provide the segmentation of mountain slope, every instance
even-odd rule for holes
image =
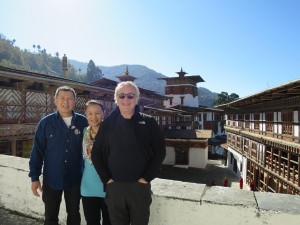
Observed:
[[[212,106],[213,102],[218,98],[218,93],[212,92],[209,90],[203,87],[198,87],[198,101],[199,105],[208,106]]]
[[[105,75],[102,77],[113,80],[118,81],[120,80],[116,76],[123,75],[127,66],[128,66],[128,70],[130,75],[137,78],[135,82],[138,86],[146,89],[154,91],[160,94],[164,94],[165,90],[165,86],[166,84],[164,80],[158,80],[158,78],[165,78],[168,77],[151,69],[145,66],[141,65],[127,65],[123,64],[125,65],[109,66],[111,67],[101,66],[97,66],[103,71],[101,72]],[[199,105],[208,106],[212,106],[212,104],[218,96],[218,94],[211,91],[207,89],[202,87],[198,87],[198,93]],[[78,71],[79,67],[83,73],[86,73],[87,63],[80,62],[75,60],[69,60],[69,63],[73,65]]]
[[[159,78],[165,78],[166,76],[153,70],[148,68],[148,67],[141,65],[127,65],[123,64],[125,65],[120,65],[108,67],[104,66],[96,66],[101,69],[104,76],[102,77],[109,79],[117,81],[119,81],[119,79],[115,76],[120,76],[124,74],[127,66],[128,66],[128,70],[130,75],[137,78],[134,82],[140,87],[157,92],[161,94],[164,94],[165,89],[165,81],[156,79]],[[77,70],[79,67],[84,74],[86,72],[87,64],[89,63],[85,63],[79,62],[75,60],[69,60],[69,63],[73,65]]]

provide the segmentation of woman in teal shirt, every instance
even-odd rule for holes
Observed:
[[[105,194],[106,194],[103,190],[103,184],[92,163],[91,158],[91,153],[94,140],[97,133],[99,129],[104,116],[103,105],[99,102],[95,100],[91,100],[86,103],[86,117],[88,121],[89,126],[84,129],[83,144],[83,151],[84,167],[82,179],[81,184],[81,191],[83,207],[85,218],[88,225],[100,225],[101,215],[102,213],[102,225],[111,225],[108,212],[107,207],[104,201]]]

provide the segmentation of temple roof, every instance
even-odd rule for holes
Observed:
[[[184,69],[180,68],[182,69],[178,72],[175,72],[180,76],[176,77],[170,77],[162,78],[158,78],[158,80],[165,80],[165,81],[186,79],[192,80],[197,83],[200,82],[205,82],[201,76],[200,75],[184,76],[189,73],[186,72],[182,70]]]
[[[119,79],[121,82],[126,81],[133,81],[138,78],[135,77],[130,75],[128,70],[128,66],[126,66],[125,73],[123,75],[117,76],[115,77],[119,78]]]
[[[300,94],[300,79],[296,79],[296,80],[285,83],[280,85],[249,96],[244,97],[229,103],[223,104],[216,106],[215,107],[219,109],[226,109],[241,110],[242,108],[250,106],[256,104],[266,104],[273,101],[277,100],[281,100],[291,98],[295,98],[299,96]]]

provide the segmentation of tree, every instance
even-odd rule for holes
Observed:
[[[218,94],[218,98],[214,101],[213,105],[218,105],[228,103],[233,101],[239,99],[239,95],[238,95],[234,93],[233,93],[229,95],[228,94],[227,92],[221,92],[221,94]]]
[[[94,64],[93,60],[90,60],[87,67],[87,78],[86,82],[89,83],[90,83],[94,81],[102,78],[103,77],[102,70],[95,66],[95,62]]]
[[[34,53],[35,51],[36,45],[34,44],[33,43]]]
[[[47,53],[46,49],[41,49],[41,46],[33,44],[32,46],[34,49],[38,48],[40,54],[35,54],[30,51],[26,50],[22,50],[18,47],[12,44],[16,41],[11,41],[5,38],[5,36],[0,33],[0,65],[3,66],[12,68],[17,69],[34,71],[59,76],[63,77],[62,73],[61,62],[57,51],[56,57],[52,57],[51,54]],[[86,74],[82,74],[79,76],[75,73],[75,69],[72,65],[68,65],[69,70],[68,77],[69,79],[80,80],[85,83]]]

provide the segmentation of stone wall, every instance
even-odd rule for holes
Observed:
[[[300,196],[269,193],[262,193],[217,186],[209,187],[203,184],[199,184],[159,179],[152,180],[153,200],[151,207],[150,225],[188,225],[211,224],[234,225],[282,225],[280,224],[298,225],[300,220]],[[22,214],[37,218],[43,218],[44,207],[42,202],[41,197],[35,197],[31,192],[31,182],[28,176],[28,159],[21,158],[12,156],[0,155],[0,207],[15,211]],[[60,215],[60,220],[64,225],[66,216],[64,203],[62,203]],[[82,214],[82,225],[86,223]]]

